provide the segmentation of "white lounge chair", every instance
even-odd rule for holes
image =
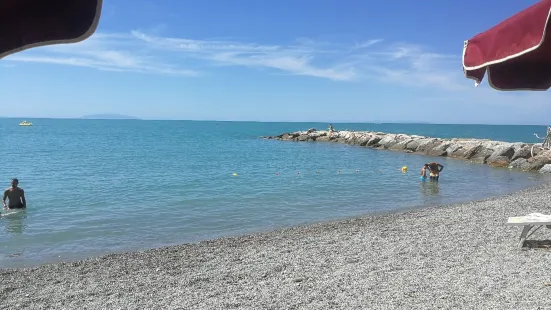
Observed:
[[[523,229],[521,233],[519,247],[521,248],[524,246],[525,240],[541,227],[546,226],[547,228],[551,228],[551,215],[547,215],[539,213],[532,213],[526,216],[513,217],[509,217],[508,220],[507,225],[523,226]],[[537,226],[534,230],[531,229]],[[529,235],[530,229],[532,231]]]

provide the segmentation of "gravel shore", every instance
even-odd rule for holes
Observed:
[[[549,268],[551,253],[545,246],[551,242],[529,243],[530,250],[519,250],[517,244],[521,228],[504,225],[508,216],[517,216],[535,212],[551,214],[551,183],[500,197],[456,205],[424,208],[397,213],[381,214],[244,236],[123,254],[115,254],[76,262],[45,265],[36,268],[0,270],[0,309],[350,309],[551,309],[551,272]],[[529,239],[546,240],[551,236],[551,229],[541,229]]]

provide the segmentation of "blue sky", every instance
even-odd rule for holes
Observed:
[[[89,114],[116,113],[151,119],[166,119],[359,122],[384,121],[412,121],[446,123],[523,124],[547,124],[551,113],[550,95],[546,92],[497,92],[484,83],[475,89],[473,81],[465,78],[462,71],[461,56],[463,41],[536,2],[527,0],[511,1],[405,1],[296,1],[286,0],[270,1],[242,0],[238,1],[144,0],[106,0],[98,30],[92,37],[80,43],[35,48],[0,59],[0,78],[2,82],[2,116],[23,117],[78,117]]]

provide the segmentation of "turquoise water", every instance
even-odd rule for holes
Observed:
[[[147,248],[266,230],[286,226],[347,217],[373,212],[395,210],[427,205],[452,203],[506,193],[542,182],[544,177],[538,174],[517,172],[445,158],[438,158],[329,143],[301,143],[258,139],[259,136],[306,129],[312,127],[325,128],[328,124],[231,122],[72,120],[33,119],[34,127],[18,127],[19,119],[0,119],[3,167],[0,171],[0,181],[7,187],[11,177],[18,177],[27,194],[28,210],[3,216],[0,221],[0,267],[15,267],[82,258],[106,253]],[[533,141],[532,132],[545,133],[544,126],[497,126],[386,124],[335,124],[336,128],[397,132],[445,137],[476,137],[512,141]],[[419,182],[418,171],[423,163],[436,159],[446,167],[438,184]],[[406,164],[411,171],[403,175],[399,169]]]

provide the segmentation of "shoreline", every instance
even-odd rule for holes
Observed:
[[[272,232],[291,228],[322,224],[328,224],[356,218],[383,216],[430,208],[436,208],[487,200],[512,194],[517,192],[531,189],[544,184],[551,183],[551,177],[543,180],[539,180],[536,184],[527,185],[499,193],[487,194],[482,197],[476,197],[465,198],[453,201],[438,203],[437,202],[413,204],[406,207],[395,208],[386,210],[376,210],[342,216],[337,216],[330,218],[305,220],[299,223],[288,224],[265,228],[258,228],[244,231],[234,232],[227,234],[218,234],[182,240],[177,242],[163,243],[159,243],[146,247],[135,247],[121,248],[110,251],[90,252],[84,255],[74,255],[69,257],[44,259],[40,261],[36,261],[8,267],[0,267],[0,271],[5,270],[13,270],[35,268],[46,265],[84,261],[109,255],[120,255],[135,252],[139,252],[152,250],[184,245],[198,245],[201,243],[219,239],[232,238],[237,238],[250,235],[265,234]]]
[[[20,309],[71,308],[153,308],[174,309],[181,307],[188,309],[211,308],[281,309],[298,308],[304,309],[368,307],[374,309],[394,308],[405,309],[433,307],[452,308],[491,308],[510,309],[547,307],[551,279],[545,272],[550,252],[544,249],[521,251],[516,247],[521,228],[504,225],[508,216],[519,216],[534,212],[549,213],[551,186],[550,182],[507,194],[453,205],[436,205],[406,210],[389,211],[232,237],[223,238],[140,251],[106,255],[79,261],[57,263],[18,269],[1,269],[0,291],[3,295],[0,308]],[[540,229],[530,239],[544,240],[551,237],[551,230]]]
[[[537,171],[547,173],[551,173],[551,150],[543,150],[538,147],[531,148],[535,143],[494,141],[486,139],[455,138],[451,139],[436,138],[417,135],[398,134],[366,131],[322,131],[312,128],[306,131],[299,131],[272,136],[260,137],[269,140],[304,142],[324,142],[341,143],[365,147],[425,155],[447,157],[465,160],[475,163],[486,164],[495,167],[500,167],[525,171]]]

